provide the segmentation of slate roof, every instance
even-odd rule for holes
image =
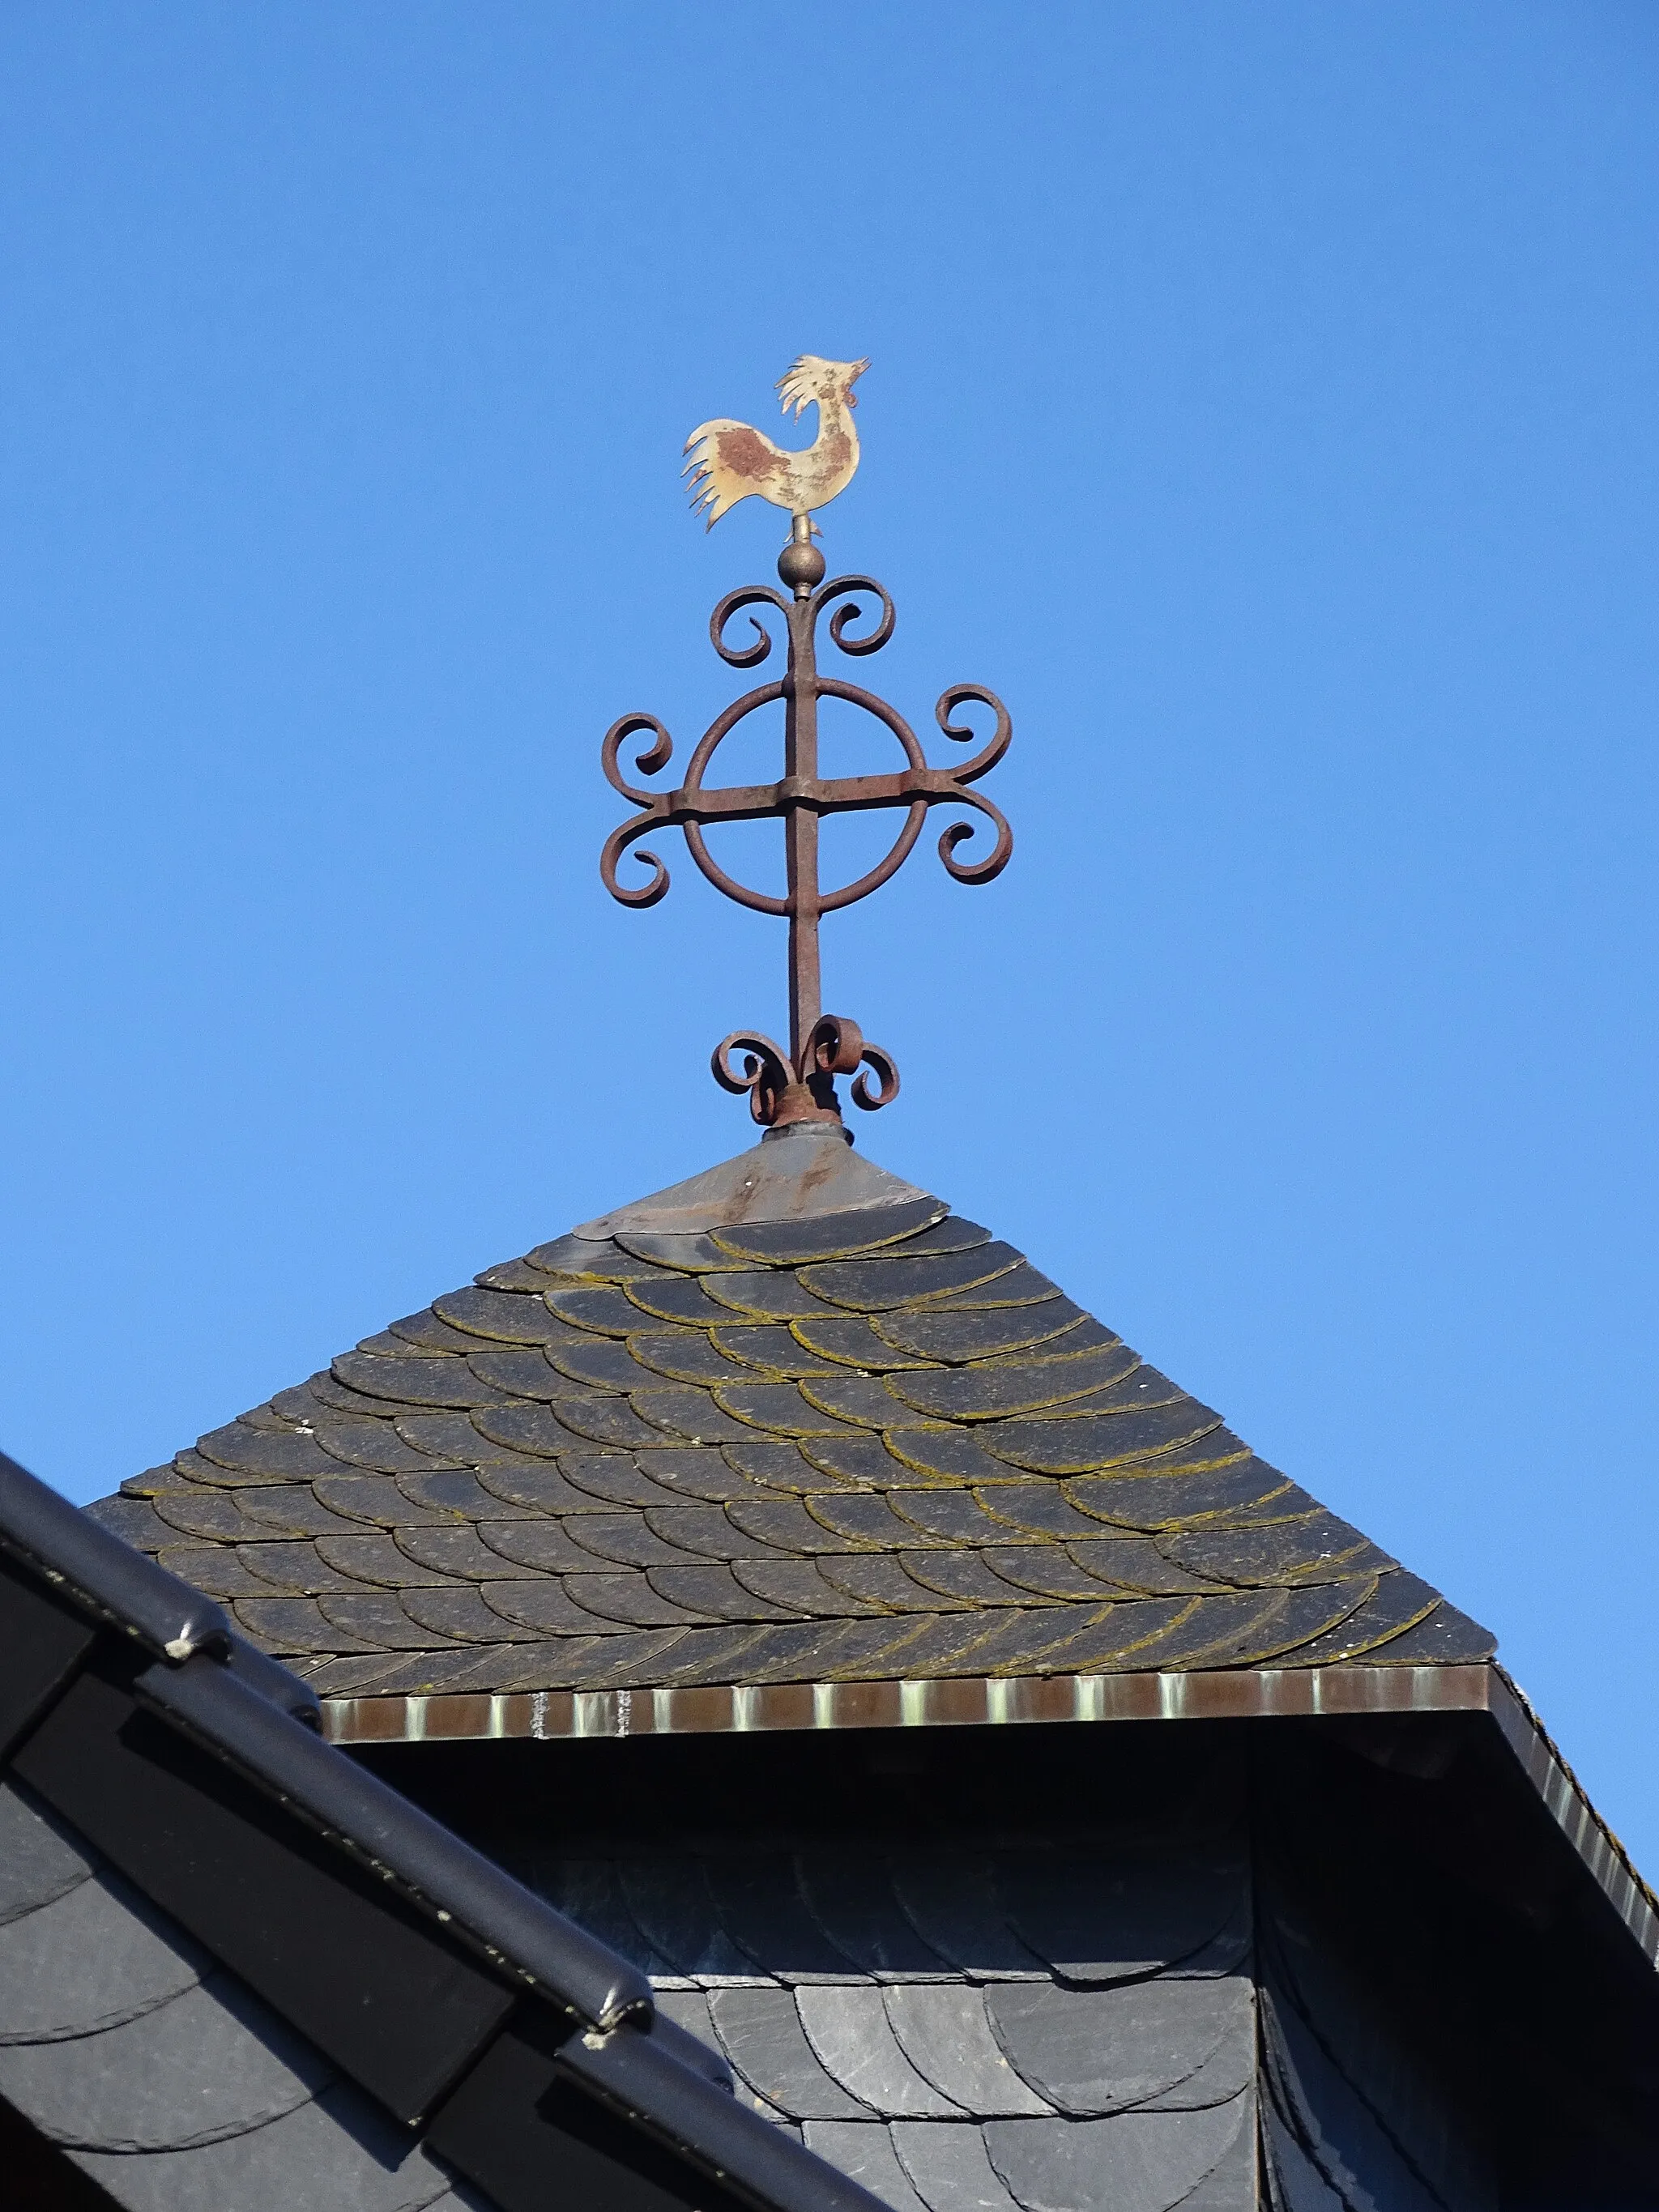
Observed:
[[[89,1509],[98,1520],[228,1606],[245,1633],[331,1697],[1364,1664],[1416,1667],[1486,1660],[1494,1639],[1276,1468],[994,1233],[848,1152],[837,1128],[778,1131],[731,1163],[483,1272]]]
[[[33,2204],[119,2204],[132,2212],[537,2212],[549,2199],[617,2212],[878,2212],[864,2192],[734,2101],[724,2062],[656,2014],[647,1978],[319,1736],[315,1702],[293,1676],[240,1644],[218,1608],[109,1536],[0,1455],[0,2165]]]

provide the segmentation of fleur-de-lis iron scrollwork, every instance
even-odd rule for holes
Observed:
[[[1009,714],[994,694],[979,684],[955,684],[939,697],[934,716],[943,734],[956,744],[973,744],[975,732],[955,718],[975,702],[994,714],[995,728],[962,764],[933,768],[905,718],[872,691],[818,671],[816,639],[820,618],[830,608],[829,639],[845,655],[862,658],[884,647],[894,629],[894,602],[875,579],[854,574],[824,582],[825,561],[802,516],[777,563],[791,597],[761,584],[731,592],[714,609],[709,632],[716,653],[735,669],[757,667],[773,650],[773,635],[751,611],[752,641],[731,643],[726,629],[738,612],[766,606],[784,616],[788,636],[784,675],[737,698],[715,718],[696,745],[678,787],[653,792],[630,781],[619,763],[629,740],[647,740],[631,763],[634,775],[654,775],[667,767],[675,750],[668,731],[654,715],[635,713],[619,719],[603,740],[603,770],[614,788],[640,810],[608,837],[601,858],[602,878],[616,899],[634,908],[653,906],[669,890],[669,870],[641,841],[659,829],[681,828],[696,867],[716,889],[744,907],[789,921],[789,1049],[757,1033],[736,1031],[714,1048],[713,1073],[726,1090],[749,1094],[755,1119],[769,1127],[805,1120],[840,1121],[835,1077],[866,1068],[852,1086],[854,1103],[869,1111],[890,1102],[899,1089],[898,1070],[889,1054],[866,1042],[854,1022],[821,1012],[819,932],[822,915],[854,904],[885,884],[911,854],[933,805],[963,805],[986,817],[994,834],[989,850],[969,858],[958,849],[976,833],[974,823],[957,819],[945,829],[937,845],[945,867],[961,884],[984,884],[999,874],[1012,853],[1012,833],[998,807],[972,787],[1001,760],[1012,737]],[[905,764],[891,774],[828,779],[819,776],[818,702],[840,699],[873,715],[897,740]],[[884,860],[853,882],[826,892],[819,878],[819,823],[826,814],[902,807],[904,821]],[[711,856],[704,832],[710,825],[773,817],[784,823],[787,872],[784,896],[763,893],[735,879]],[[749,715],[781,701],[784,708],[784,775],[776,783],[708,788],[705,781],[720,744]],[[650,872],[642,884],[623,884],[616,871],[632,848]],[[860,600],[872,599],[880,606],[872,628],[853,631],[870,618]]]

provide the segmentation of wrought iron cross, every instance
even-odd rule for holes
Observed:
[[[774,639],[752,613],[753,642],[728,643],[725,631],[737,612],[764,605],[782,612],[787,626],[787,665],[781,678],[746,693],[718,714],[697,744],[678,788],[651,792],[628,781],[618,760],[629,738],[650,738],[633,760],[634,775],[655,775],[672,759],[673,742],[662,722],[647,713],[623,716],[604,738],[603,769],[611,785],[640,810],[608,837],[601,858],[601,877],[612,895],[629,907],[650,908],[667,893],[670,874],[656,854],[641,846],[637,855],[652,871],[643,884],[623,885],[616,872],[622,856],[657,828],[681,828],[696,865],[715,888],[743,906],[789,921],[789,1051],[758,1032],[735,1031],[714,1048],[712,1071],[724,1089],[749,1095],[754,1119],[769,1127],[805,1120],[840,1121],[834,1078],[868,1066],[851,1087],[854,1103],[870,1110],[890,1102],[900,1087],[891,1056],[865,1041],[855,1023],[821,1012],[820,917],[862,899],[888,881],[910,854],[933,805],[959,802],[985,816],[995,830],[992,848],[978,859],[958,859],[957,848],[975,834],[972,822],[952,822],[938,840],[943,866],[959,883],[986,884],[1004,868],[1012,850],[1012,830],[997,806],[971,787],[1000,762],[1012,740],[1011,718],[994,693],[976,684],[953,685],[939,697],[934,716],[947,738],[969,744],[975,732],[951,719],[969,702],[993,709],[996,727],[980,750],[962,765],[932,769],[912,728],[890,705],[866,690],[817,670],[817,633],[821,615],[838,601],[828,634],[841,653],[860,658],[882,648],[894,630],[895,605],[875,580],[854,574],[824,582],[825,562],[802,514],[777,563],[790,597],[758,584],[729,592],[713,611],[709,631],[715,651],[731,666],[748,670],[767,659]],[[841,699],[874,715],[898,741],[905,763],[896,773],[825,780],[819,775],[818,701]],[[906,810],[902,825],[884,859],[854,881],[825,892],[819,877],[819,823],[826,814],[896,807]],[[784,823],[787,894],[774,897],[735,880],[710,855],[703,831],[709,824],[776,817]],[[704,781],[719,746],[742,720],[777,701],[785,706],[783,777],[777,783],[708,789]],[[849,625],[865,620],[858,594],[879,599],[880,617],[864,635],[849,635]]]

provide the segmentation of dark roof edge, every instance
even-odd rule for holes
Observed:
[[[324,1700],[324,1729],[331,1742],[356,1745],[520,1739],[618,1738],[640,1735],[1159,1720],[1249,1719],[1473,1711],[1488,1713],[1542,1804],[1650,1964],[1659,1968],[1659,1901],[1593,1804],[1512,1679],[1494,1662],[1457,1665],[1330,1664],[1322,1668],[972,1678],[394,1697]]]

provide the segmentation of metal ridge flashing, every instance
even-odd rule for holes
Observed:
[[[1194,1718],[1237,1718],[1487,1709],[1489,1666],[1367,1666],[880,1680],[389,1697],[324,1700],[324,1728],[329,1741],[341,1745],[503,1738],[622,1737],[648,1735]]]
[[[512,1739],[557,1740],[692,1734],[1100,1722],[1208,1720],[1485,1711],[1552,1818],[1650,1965],[1659,1968],[1659,1900],[1594,1806],[1516,1685],[1499,1665],[1483,1663],[1391,1667],[1361,1664],[1206,1672],[999,1677],[367,1698],[323,1701],[325,1735],[338,1746]]]

